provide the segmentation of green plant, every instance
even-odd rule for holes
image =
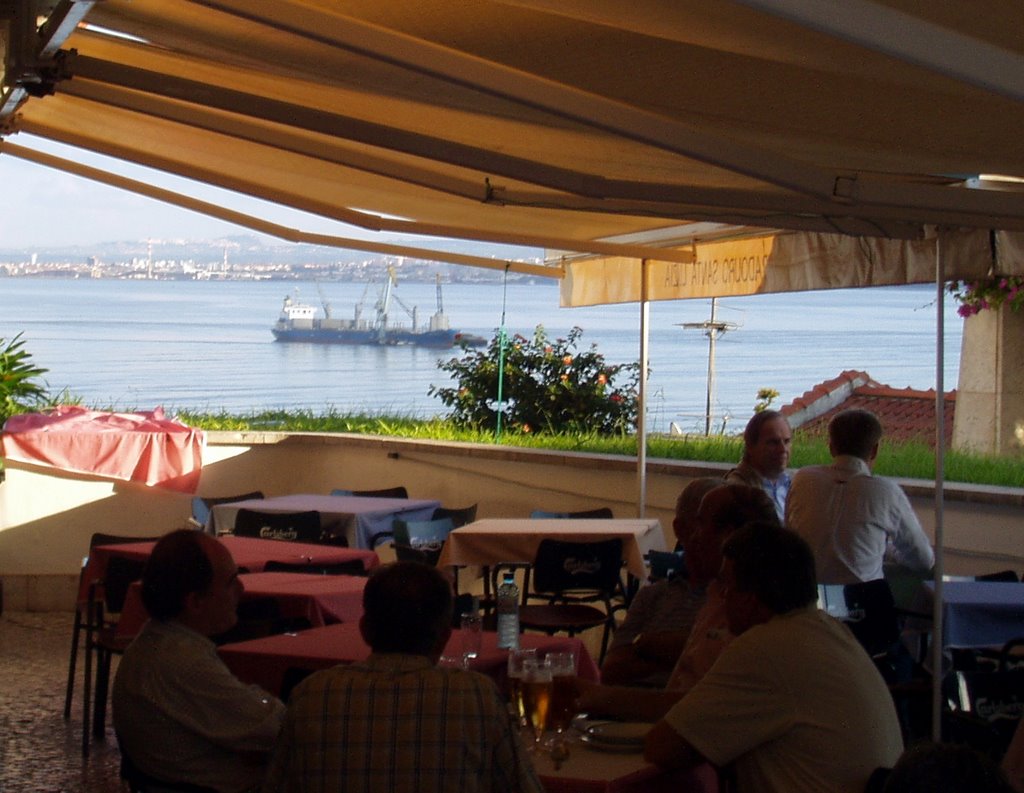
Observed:
[[[49,370],[34,365],[31,361],[31,354],[25,350],[21,332],[9,341],[0,338],[0,384],[0,423],[6,421],[10,416],[49,405],[51,401],[48,396],[46,384],[37,380]]]
[[[439,363],[438,368],[453,375],[457,385],[453,387],[431,386],[429,392],[452,410],[450,419],[460,427],[489,428],[497,426],[499,410],[505,427],[520,433],[570,433],[608,435],[634,432],[638,409],[637,390],[639,363],[609,365],[593,344],[587,352],[576,350],[583,329],[573,327],[566,338],[549,339],[543,327],[538,325],[531,340],[518,334],[507,340],[500,331],[485,348]]]
[[[755,413],[759,413],[768,409],[774,401],[780,395],[778,390],[771,388],[760,388],[757,393],[757,400],[753,409]]]
[[[959,304],[958,315],[966,318],[986,309],[996,309],[1004,305],[1015,311],[1020,310],[1024,304],[1024,276],[995,276],[971,281],[961,280],[951,282],[948,289]]]

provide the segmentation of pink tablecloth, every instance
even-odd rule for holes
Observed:
[[[282,616],[292,618],[305,618],[315,627],[342,622],[357,622],[362,613],[362,596],[366,581],[363,577],[343,575],[324,575],[283,572],[263,572],[239,575],[244,588],[243,599],[272,598],[279,604]],[[135,636],[149,616],[142,603],[140,583],[136,582],[129,589],[117,629],[119,636]]]
[[[291,667],[317,670],[362,660],[369,656],[370,650],[361,637],[357,623],[343,623],[289,634],[285,634],[226,645],[219,648],[220,655],[231,670],[243,681],[256,684],[273,693],[279,692],[284,674]],[[582,642],[576,638],[524,634],[520,637],[523,647],[535,647],[541,653],[560,651],[574,651],[579,658],[578,673],[581,679],[599,680],[599,670]],[[507,651],[496,648],[497,636],[492,632],[484,632],[480,654],[472,663],[472,668],[489,675],[503,684],[507,667]],[[455,630],[445,650],[446,655],[461,657],[462,631]]]
[[[546,793],[718,793],[718,774],[710,764],[704,763],[688,771],[667,771],[647,763],[640,752],[628,754],[601,752],[579,742],[572,742],[569,757],[557,771],[547,753],[542,752],[533,756],[535,766]]]
[[[374,551],[322,545],[228,536],[219,539],[230,552],[236,564],[248,572],[260,572],[268,562],[332,564],[356,560],[361,561],[365,569],[369,570],[379,565],[379,558]],[[92,549],[85,573],[82,577],[82,591],[78,594],[81,602],[87,599],[89,583],[104,578],[108,558],[115,556],[143,560],[148,559],[155,542],[144,542],[97,546]]]
[[[45,412],[15,415],[6,421],[2,437],[2,453],[5,458],[80,473],[92,474],[185,492],[195,492],[199,482],[205,436],[202,431],[165,417],[161,408],[146,413],[111,413],[88,410],[79,406],[59,406]]]

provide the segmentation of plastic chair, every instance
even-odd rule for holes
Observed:
[[[435,509],[431,519],[435,520],[446,518],[452,519],[453,528],[459,528],[475,521],[479,504],[475,503],[469,506],[461,508],[449,508],[442,506]]]
[[[435,567],[444,543],[454,527],[452,519],[447,517],[435,520],[419,521],[407,521],[396,518],[393,522],[394,546],[398,558],[402,560],[419,561]]]
[[[616,538],[598,542],[568,542],[546,539],[541,541],[532,568],[528,570],[524,590],[524,604],[519,611],[521,628],[541,631],[551,635],[562,631],[572,636],[586,629],[604,626],[598,664],[603,662],[611,632],[615,627],[613,599],[621,586],[620,573],[622,565],[622,539]],[[531,605],[529,600],[538,598],[546,600],[545,605]],[[603,603],[604,610],[597,608],[594,603]],[[533,580],[533,590],[529,589],[531,576]]]
[[[283,513],[239,509],[235,521],[234,535],[297,542],[321,543],[322,531],[319,512],[314,511]]]
[[[263,568],[265,572],[293,572],[323,575],[348,575],[365,577],[367,572],[362,561],[357,559],[351,561],[320,564],[292,563],[271,560],[267,562]]]
[[[542,510],[535,510],[531,512],[530,519],[612,519],[614,516],[612,509],[608,507],[603,507],[589,510],[560,512],[554,512]]]
[[[217,534],[212,508],[217,505],[233,502],[265,498],[263,492],[258,490],[232,496],[216,497],[193,497],[191,503],[191,516],[189,521],[196,529],[207,531],[212,534]]]
[[[91,734],[98,738],[103,737],[112,655],[122,654],[134,637],[117,636],[117,618],[122,610],[130,585],[141,578],[146,561],[114,556],[108,562],[104,580],[90,583],[88,603],[91,612],[86,627],[83,711],[82,754],[88,755],[90,739],[90,717],[92,722]],[[92,664],[95,653],[95,680],[93,680]],[[93,689],[95,694],[95,702],[90,706]]]
[[[71,708],[77,664],[78,649],[81,642],[81,632],[86,629],[90,616],[90,605],[88,601],[76,604],[69,657],[69,662],[63,716],[65,720],[69,719]],[[94,547],[100,545],[117,544],[156,541],[157,537],[148,538],[132,537],[102,533],[94,533],[90,539],[89,548],[90,556]],[[82,591],[84,577],[88,561],[88,556],[83,561],[80,573],[78,592]]]

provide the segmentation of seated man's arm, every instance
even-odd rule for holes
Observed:
[[[893,483],[897,491],[896,500],[895,530],[891,537],[892,545],[896,559],[899,563],[918,573],[927,573],[934,567],[934,551],[908,499],[902,489]]]
[[[610,649],[601,670],[602,681],[610,685],[625,684],[661,673],[667,676],[673,669],[690,633],[686,630],[639,634],[636,642],[621,645]]]
[[[591,716],[615,718],[625,720],[654,722],[663,717],[682,697],[684,692],[672,690],[652,689],[624,686],[611,686],[595,684],[581,684],[578,702],[578,710]]]
[[[705,761],[704,757],[687,741],[662,719],[648,733],[645,740],[644,758],[649,762],[667,769],[681,769],[693,767]]]

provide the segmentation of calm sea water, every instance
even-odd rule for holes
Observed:
[[[429,386],[449,383],[436,364],[453,354],[410,347],[379,348],[275,343],[270,332],[285,294],[294,293],[294,284],[278,282],[168,282],[7,278],[0,282],[0,337],[8,339],[21,331],[36,363],[50,370],[45,377],[52,389],[67,388],[91,405],[121,409],[180,408],[238,411],[272,408],[381,412],[426,416],[444,413],[441,403],[427,394]],[[717,318],[739,325],[717,342],[717,416],[729,416],[727,430],[738,431],[751,414],[758,389],[769,386],[780,391],[779,406],[846,369],[864,370],[880,382],[896,387],[932,388],[935,384],[935,289],[927,285],[722,299]],[[677,326],[709,317],[710,300],[693,300],[651,304],[648,429],[666,432],[671,421],[688,430],[704,428],[708,344],[701,332]],[[579,309],[560,309],[555,285],[509,285],[505,311],[508,331],[528,335],[540,323],[554,336],[580,325],[583,345],[594,344],[613,363],[639,359],[639,310],[637,304]],[[444,287],[444,303],[453,327],[490,337],[502,318],[503,286],[453,284]],[[946,303],[945,388],[956,387],[962,322]],[[397,295],[424,318],[435,310],[434,285],[401,283]],[[365,285],[331,283],[322,287],[337,316],[349,316]],[[316,285],[299,283],[300,298],[317,303]],[[372,311],[373,289],[365,313]]]

